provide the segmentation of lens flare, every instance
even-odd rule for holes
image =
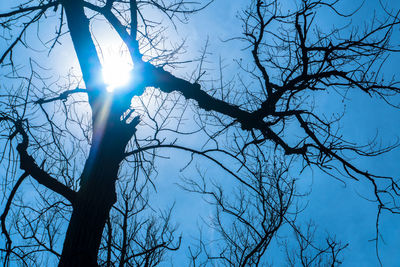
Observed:
[[[112,92],[128,84],[132,80],[131,74],[132,68],[130,65],[115,59],[109,59],[104,61],[102,71],[103,80],[107,86],[107,91]]]

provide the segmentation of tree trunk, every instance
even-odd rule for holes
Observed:
[[[87,181],[83,183],[78,193],[77,200],[73,207],[72,215],[69,224],[60,261],[59,266],[97,266],[97,257],[102,235],[111,207],[116,202],[115,182],[118,174],[119,162],[109,158],[113,154],[110,150],[110,156],[104,157],[92,163],[90,156],[85,166],[91,165],[90,177],[84,177]]]
[[[77,204],[74,207],[68,228],[60,261],[59,266],[97,266],[97,256],[100,245],[102,235],[105,224],[109,215],[110,210],[115,201],[115,189],[108,189],[95,186],[84,192],[80,191]],[[108,177],[103,177],[99,176],[98,179],[108,179]]]
[[[111,111],[108,115],[108,119],[99,122],[98,127],[94,127],[93,141],[88,159],[85,164],[80,183],[81,186],[74,204],[72,214],[67,231],[59,266],[97,266],[97,257],[101,241],[102,234],[112,206],[116,201],[115,183],[117,178],[120,163],[124,157],[125,148],[136,129],[135,130],[136,123],[129,125],[125,124],[119,120],[118,114]]]
[[[93,139],[89,157],[86,162],[84,170],[81,176],[81,186],[76,199],[66,235],[59,266],[97,266],[97,256],[103,231],[112,206],[116,201],[115,183],[117,179],[119,165],[124,157],[125,147],[133,135],[139,122],[138,117],[129,124],[121,121],[121,116],[130,106],[131,95],[107,94],[101,76],[101,64],[90,32],[89,21],[84,12],[84,0],[67,0],[62,2],[65,9],[70,34],[78,59],[87,90],[92,113],[93,125]]]

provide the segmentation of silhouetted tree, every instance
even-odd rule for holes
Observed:
[[[398,214],[399,186],[394,178],[379,176],[356,166],[350,159],[355,156],[369,157],[385,153],[398,145],[381,148],[374,143],[362,144],[346,139],[339,126],[340,116],[327,117],[312,103],[318,92],[336,91],[340,96],[350,90],[359,90],[390,103],[400,90],[398,80],[384,77],[382,70],[387,57],[399,51],[392,42],[392,34],[400,23],[396,12],[387,12],[384,18],[373,18],[363,30],[350,25],[326,30],[317,25],[319,11],[328,12],[350,22],[352,14],[343,14],[339,8],[339,1],[297,0],[295,10],[284,11],[277,0],[266,1],[254,0],[239,16],[243,23],[243,35],[232,38],[244,42],[251,60],[237,60],[240,83],[225,83],[221,76],[219,86],[205,78],[207,51],[205,47],[191,78],[185,79],[174,75],[173,67],[183,63],[179,56],[183,45],[171,48],[165,47],[165,41],[170,34],[163,21],[166,17],[172,25],[207,7],[209,2],[201,4],[183,0],[97,0],[38,0],[17,2],[14,9],[0,14],[5,46],[0,63],[8,71],[0,99],[1,111],[0,116],[3,150],[1,156],[4,173],[3,185],[6,202],[1,221],[6,243],[2,256],[5,262],[19,261],[27,265],[53,264],[59,260],[59,266],[136,265],[153,266],[162,261],[165,251],[179,249],[181,239],[174,236],[176,228],[171,221],[171,209],[162,212],[151,207],[149,200],[157,165],[163,150],[174,149],[209,160],[237,182],[237,187],[227,188],[216,179],[208,181],[199,167],[200,180],[184,179],[182,186],[189,191],[202,194],[217,210],[212,226],[221,236],[218,255],[212,254],[202,240],[196,250],[190,249],[189,258],[194,266],[201,252],[206,254],[205,261],[233,266],[257,265],[282,224],[289,224],[295,231],[300,251],[297,258],[307,267],[325,260],[333,265],[339,264],[338,254],[345,246],[327,238],[328,247],[308,252],[312,237],[310,230],[303,234],[289,211],[295,195],[295,180],[287,174],[288,162],[297,159],[306,167],[315,167],[340,179],[368,180],[372,187],[379,208]],[[102,78],[101,52],[96,43],[96,34],[91,30],[96,19],[104,21],[117,32],[133,64],[130,83],[110,93]],[[82,75],[71,74],[59,81],[46,77],[47,69],[33,58],[23,62],[21,45],[36,51],[33,40],[39,40],[48,53],[55,53],[64,35],[70,36]],[[43,23],[58,23],[55,35],[42,42]],[[19,198],[18,191],[35,192],[35,199]],[[288,262],[296,265],[296,254],[288,251]],[[200,136],[197,142],[185,143],[185,136]],[[26,242],[13,245],[11,237],[15,235]],[[188,120],[195,120],[197,127],[186,127]],[[43,251],[51,253],[56,257],[45,258]]]

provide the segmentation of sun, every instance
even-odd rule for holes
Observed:
[[[112,92],[121,88],[131,82],[132,76],[132,66],[128,63],[123,60],[121,60],[117,57],[108,57],[110,58],[105,58],[103,63],[102,70],[102,75],[104,83],[107,85],[107,91]]]

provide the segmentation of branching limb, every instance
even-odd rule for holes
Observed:
[[[11,249],[12,241],[6,227],[6,218],[10,209],[12,202],[17,191],[19,187],[22,183],[23,181],[29,174],[25,172],[20,177],[17,181],[12,190],[8,198],[7,197],[7,202],[3,212],[1,216],[0,217],[2,233],[6,236],[6,246],[5,251],[6,249],[6,255],[4,261],[4,262],[8,262],[8,259],[12,250]]]
[[[69,200],[73,205],[75,202],[76,193],[68,187],[61,183],[56,179],[52,177],[48,173],[38,166],[32,156],[27,153],[29,141],[28,135],[24,129],[23,125],[21,120],[14,120],[6,115],[2,115],[1,120],[5,120],[12,121],[15,127],[15,132],[10,136],[15,137],[16,134],[20,134],[22,137],[22,142],[17,145],[17,150],[19,154],[20,158],[20,168],[25,171],[25,173],[29,175],[33,178],[39,183]]]
[[[0,18],[6,18],[21,14],[39,10],[44,11],[45,11],[51,7],[55,7],[59,5],[60,3],[60,1],[56,0],[52,1],[49,1],[49,3],[41,5],[28,7],[20,7],[16,10],[4,13],[0,13]]]
[[[84,1],[80,0],[66,0],[62,2],[64,7],[71,37],[78,59],[86,86],[89,98],[89,102],[94,109],[93,112],[94,118],[97,114],[98,110],[96,106],[100,96],[104,94],[106,91],[101,74],[102,73],[100,60],[89,29],[89,21],[84,12]]]
[[[68,90],[60,94],[59,96],[51,98],[45,99],[46,98],[41,98],[36,101],[37,104],[41,104],[53,102],[58,100],[65,101],[66,101],[69,95],[77,93],[87,93],[87,91],[86,89],[76,88],[77,89]]]

